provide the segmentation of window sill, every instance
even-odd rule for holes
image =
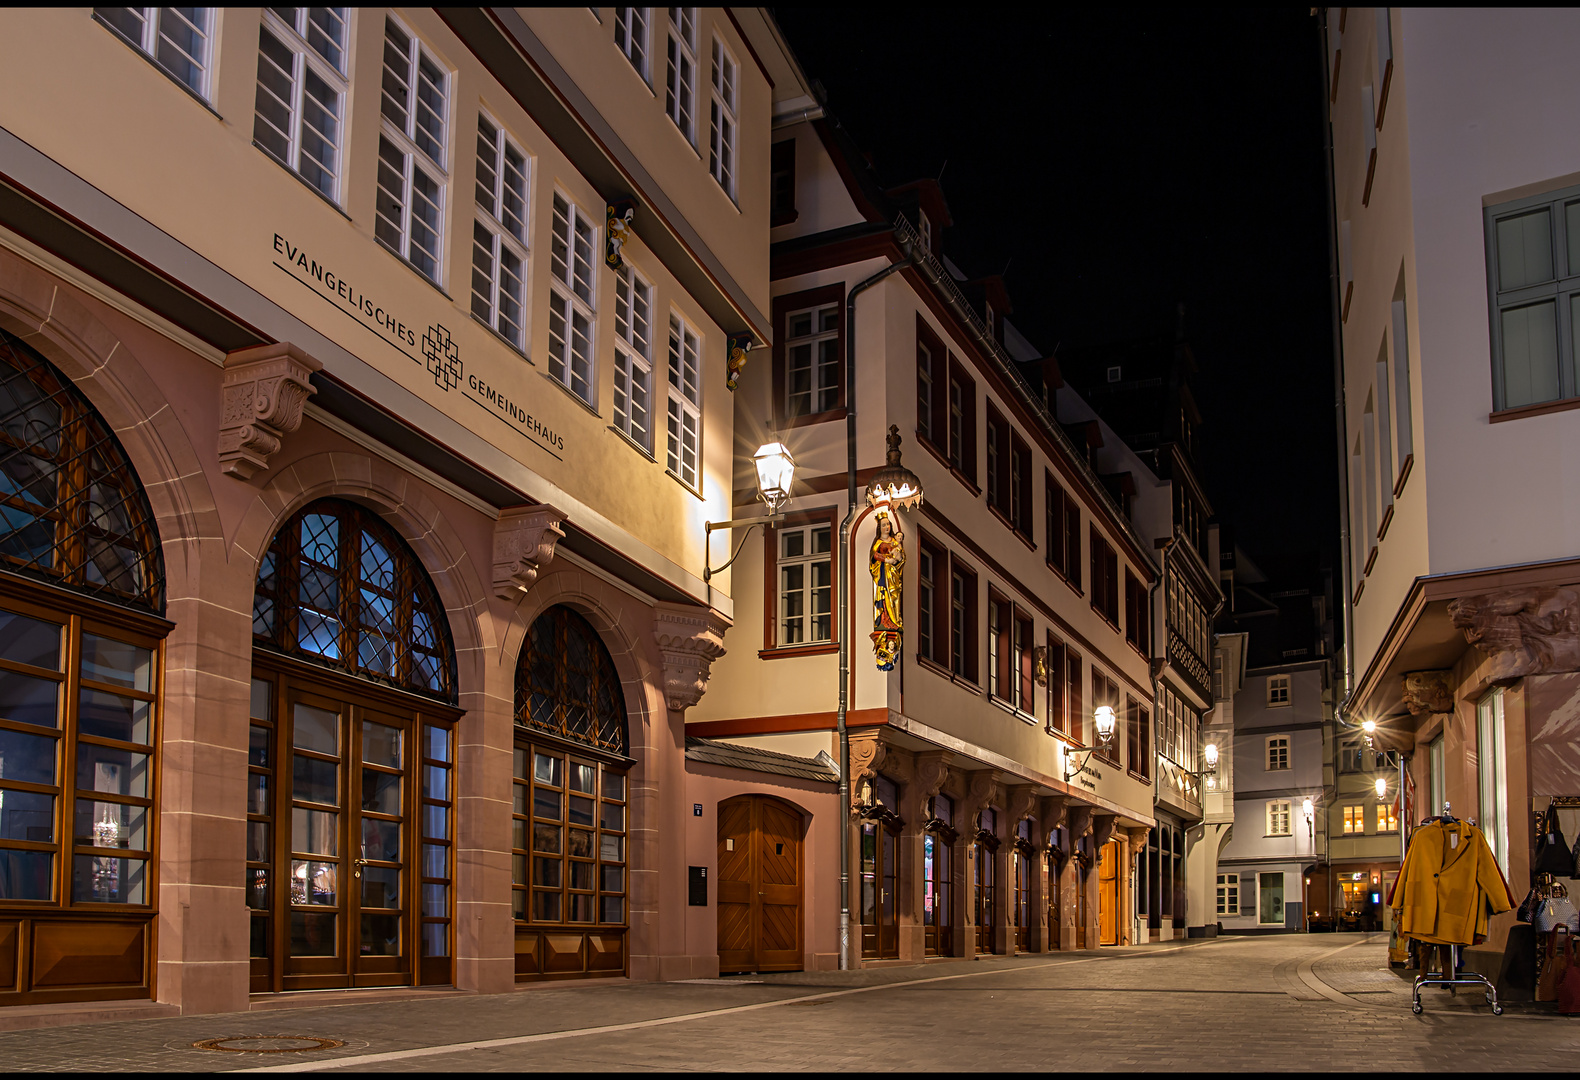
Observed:
[[[1125,642],[1141,659],[1150,661],[1151,658],[1145,650],[1143,650],[1139,643],[1127,637]]]
[[[1094,602],[1091,606],[1092,610],[1108,625],[1117,633],[1122,632],[1116,617],[1112,618],[1105,612],[1096,605],[1094,597]]]
[[[1395,500],[1401,496],[1413,467],[1413,453],[1407,455],[1401,465],[1398,477],[1393,487]],[[1577,402],[1575,407],[1580,407],[1580,401]]]
[[[469,311],[469,317],[477,325],[485,329],[488,333],[505,346],[515,355],[536,367],[535,362],[525,352],[521,347],[512,342],[483,320],[474,313]]]
[[[823,412],[792,417],[781,416],[777,420],[777,426],[781,429],[794,428],[829,422],[844,420],[846,416],[846,409],[843,405]]]
[[[951,473],[965,486],[972,492],[973,497],[981,495],[982,490],[973,480],[951,462],[942,450],[934,445],[930,440],[919,435],[918,442],[930,452],[941,465]]]
[[[147,53],[140,44],[132,42],[119,31],[102,20],[94,13],[94,20],[124,45],[130,48],[217,119],[223,122],[223,118],[206,98],[171,72],[154,57]],[[211,84],[214,77],[212,37],[211,29],[209,65],[207,71]]]
[[[596,408],[576,394],[573,390],[558,379],[546,372],[541,372],[542,377],[554,385],[568,397],[590,413],[601,420],[601,415]]]
[[[379,238],[378,245],[400,263],[417,276],[425,283],[437,291],[453,304],[453,299],[442,285],[432,279],[406,257],[389,247],[383,240]]]
[[[1009,701],[995,694],[989,693],[988,698],[989,702],[997,708],[1028,723],[1034,724],[1038,722],[1034,716],[1022,710]]]
[[[835,653],[839,650],[838,642],[821,642],[815,644],[780,646],[759,650],[758,655],[759,659],[768,660],[796,657],[824,655]]]
[[[1580,397],[1544,402],[1507,409],[1493,411],[1488,418],[1488,423],[1496,423],[1576,409],[1580,407]]]
[[[649,461],[656,463],[656,459],[650,451],[639,443],[623,430],[614,425],[608,425],[607,430],[617,434],[627,445]]]
[[[701,492],[695,487],[680,476],[671,469],[666,466],[665,472],[670,477],[685,491],[699,501],[705,501]]]
[[[982,694],[983,690],[980,684],[973,679],[955,673],[949,668],[918,653],[916,657],[919,666],[973,693]]]
[[[283,170],[348,221],[353,220],[347,212],[336,202],[312,184],[295,169],[281,161],[254,140],[251,145],[266,157],[268,161]]]
[[[1130,778],[1139,782],[1151,784],[1151,777],[1128,769],[1125,771]]]

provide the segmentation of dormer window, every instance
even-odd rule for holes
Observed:
[[[988,336],[997,341],[997,336],[995,326],[995,314],[991,303],[985,303],[984,307],[985,311],[985,323]]]
[[[932,248],[932,228],[931,223],[925,211],[918,209],[919,226],[918,230],[923,248],[931,254]]]
[[[1121,382],[1122,370],[1120,365],[1113,365],[1108,367],[1106,372],[1107,382],[1111,384]]]

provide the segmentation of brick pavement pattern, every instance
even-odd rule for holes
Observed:
[[[1551,1006],[1523,1006],[1494,1018],[1479,995],[1427,990],[1420,1018],[1409,1011],[1409,980],[1389,971],[1381,935],[1238,937],[1095,952],[944,963],[849,973],[807,973],[662,984],[623,981],[545,985],[503,996],[464,995],[167,1018],[0,1033],[0,1067],[5,1071],[356,1071],[850,1071],[1212,1070],[1244,1072],[1539,1069],[1572,1071],[1580,1041],[1580,1021],[1557,1016]],[[339,1048],[298,1053],[230,1053],[192,1048],[194,1041],[240,1035],[309,1036],[342,1040]]]

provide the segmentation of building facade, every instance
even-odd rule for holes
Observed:
[[[773,115],[810,102],[805,83],[763,11],[710,9],[96,9],[13,10],[0,17],[0,504],[0,998],[6,1023],[35,1023],[63,1002],[222,1012],[293,990],[434,984],[497,992],[524,980],[625,974],[646,979],[714,975],[720,966],[714,891],[695,907],[695,879],[716,869],[715,819],[744,811],[778,838],[776,852],[750,864],[789,883],[775,903],[799,912],[805,868],[834,851],[833,769],[815,756],[735,754],[687,741],[682,716],[701,698],[736,613],[729,573],[706,579],[706,521],[729,517],[736,472],[736,409],[727,385],[731,346],[771,340],[769,154]],[[797,920],[778,963],[832,950],[833,921]]]
[[[772,270],[773,352],[748,364],[736,395],[736,431],[787,444],[799,468],[785,517],[759,533],[735,532],[735,580],[762,584],[738,589],[731,652],[714,665],[714,691],[688,714],[687,733],[803,756],[837,749],[838,638],[850,635],[848,954],[850,965],[1125,944],[1134,939],[1133,863],[1153,821],[1149,588],[1158,576],[1150,548],[1019,369],[1013,350],[1029,350],[1008,320],[1009,303],[999,279],[967,280],[945,257],[949,211],[936,182],[885,188],[831,116],[816,115],[776,130]],[[873,513],[849,495],[850,468],[861,491],[895,449],[920,479],[926,498],[914,511]],[[1098,740],[1093,711],[1105,704],[1119,716],[1111,743]],[[877,657],[872,643],[903,622],[899,650]],[[745,516],[754,487],[743,470],[736,483],[735,511]],[[848,558],[849,615],[837,594],[840,558]],[[894,589],[894,537],[903,543],[903,592]]]
[[[1329,9],[1323,21],[1328,58],[1334,205],[1335,328],[1341,344],[1342,454],[1348,484],[1346,525],[1348,640],[1344,720],[1377,725],[1376,748],[1407,757],[1406,826],[1450,804],[1456,816],[1478,821],[1517,896],[1530,884],[1531,813],[1580,786],[1568,710],[1580,662],[1575,640],[1577,532],[1567,508],[1571,484],[1563,452],[1578,430],[1570,290],[1575,233],[1569,208],[1580,184],[1572,115],[1561,106],[1575,78],[1560,57],[1580,36],[1580,20],[1570,11]],[[1466,965],[1497,978],[1514,915],[1493,916],[1487,942],[1465,950]],[[1519,117],[1518,124],[1483,122],[1490,116]]]

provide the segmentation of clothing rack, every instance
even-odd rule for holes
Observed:
[[[1426,986],[1447,987],[1452,995],[1460,987],[1473,987],[1483,990],[1494,1015],[1502,1015],[1503,1009],[1497,999],[1497,993],[1495,985],[1481,974],[1460,972],[1461,945],[1436,945],[1438,971],[1425,970],[1427,962],[1423,951],[1422,956],[1423,973],[1414,980],[1412,996],[1412,1012],[1417,1015],[1422,1014],[1421,991]],[[1448,824],[1460,821],[1452,815],[1450,803],[1445,800],[1440,815],[1423,819],[1422,826],[1435,821]],[[1467,823],[1474,826],[1475,821],[1467,819]]]

